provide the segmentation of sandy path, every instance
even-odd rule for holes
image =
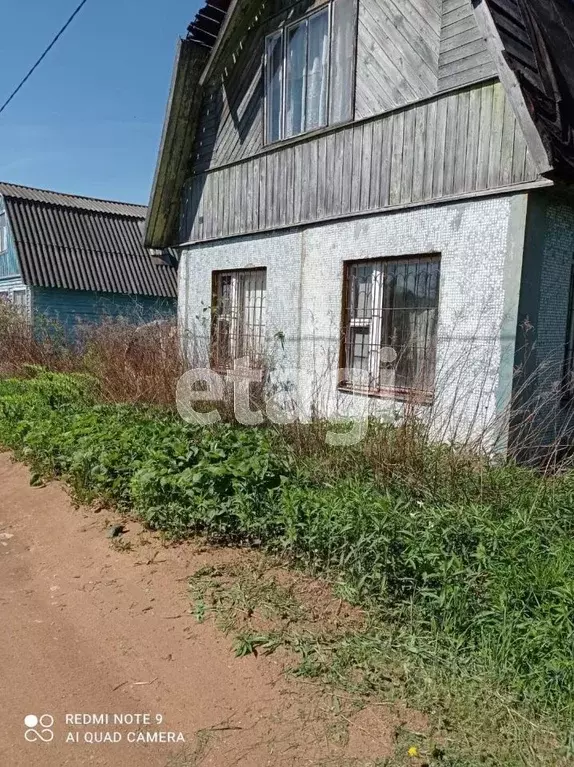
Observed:
[[[28,470],[2,453],[0,463],[0,764],[4,767],[57,767],[69,765],[192,767],[199,764],[229,767],[334,764],[353,754],[328,741],[314,707],[319,699],[313,688],[284,678],[277,659],[234,658],[229,641],[209,622],[199,625],[191,614],[185,578],[214,556],[190,546],[163,548],[156,539],[142,546],[142,531],[130,523],[133,551],[117,551],[105,535],[106,513],[74,508],[60,484],[31,488]],[[162,723],[142,727],[92,724],[84,726],[66,725],[66,715],[107,713],[162,716]],[[26,742],[24,716],[46,714],[54,718],[52,742]],[[365,756],[365,747],[375,749],[370,758],[388,755],[391,721],[374,723],[377,731],[363,737],[357,752]],[[186,741],[152,744],[126,742],[141,732],[172,732]],[[121,743],[84,744],[85,733],[120,732]],[[71,732],[80,743],[65,742]],[[351,745],[358,739],[352,732]]]

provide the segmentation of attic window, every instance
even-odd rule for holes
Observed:
[[[354,67],[355,0],[334,0],[329,4],[267,37],[265,43],[265,68],[266,142],[271,143],[352,119],[352,98]]]

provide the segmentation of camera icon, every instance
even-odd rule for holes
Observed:
[[[24,719],[24,724],[26,729],[24,738],[30,743],[41,741],[47,743],[51,742],[54,737],[54,733],[52,729],[54,724],[54,718],[50,715],[45,714],[38,717],[33,714],[29,714]]]

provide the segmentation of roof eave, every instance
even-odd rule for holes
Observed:
[[[538,173],[542,176],[547,176],[552,174],[554,170],[552,160],[533,118],[528,109],[518,78],[506,60],[504,46],[486,0],[473,0],[474,9],[479,27],[497,67],[499,78],[506,92],[509,102],[512,107]]]
[[[200,77],[210,50],[193,39],[178,40],[177,51],[157,162],[145,226],[145,246],[149,248],[165,248],[175,244],[181,192],[187,173],[198,121],[201,103]]]
[[[199,80],[200,86],[203,86],[208,79],[219,57],[220,53],[225,41],[235,25],[236,18],[241,4],[240,0],[231,0],[230,5],[211,51]]]

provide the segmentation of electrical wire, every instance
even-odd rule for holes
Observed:
[[[89,0],[82,0],[78,6],[35,63],[0,108],[0,113],[1,115],[6,108],[25,84],[34,72],[39,66],[61,37],[88,1]]]

